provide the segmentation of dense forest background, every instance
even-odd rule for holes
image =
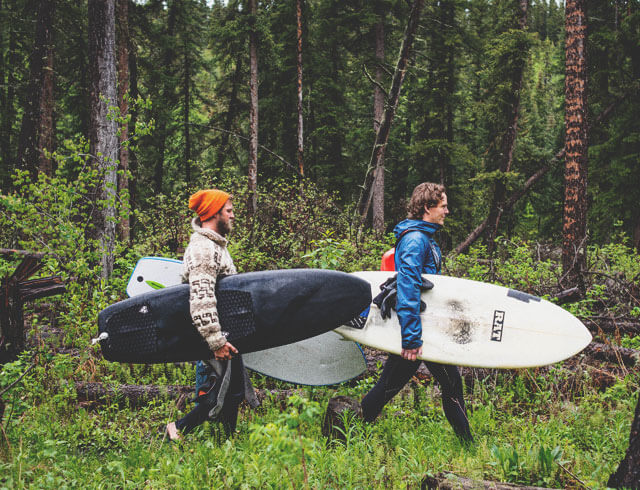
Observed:
[[[303,179],[333,194],[339,206],[353,206],[361,193],[380,116],[374,114],[376,90],[389,90],[411,5],[403,1],[301,1],[301,105],[298,101],[296,1],[259,2],[253,14],[247,2],[170,1],[116,2],[117,70],[122,144],[135,136],[131,146],[119,146],[120,167],[130,173],[118,180],[130,192],[122,197],[134,211],[147,212],[160,197],[185,196],[196,187],[219,185],[248,176],[251,144],[250,42],[252,34],[257,50],[258,108],[257,185],[264,189],[272,179]],[[565,7],[554,0],[527,2],[524,20],[520,1],[449,0],[424,4],[384,156],[384,232],[404,216],[403,203],[415,184],[427,180],[447,184],[453,214],[443,243],[449,249],[459,244],[491,211],[496,185],[503,184],[508,194],[520,190],[527,179],[546,164],[550,170],[504,215],[496,234],[551,240],[561,235],[563,196],[563,159],[553,159],[564,146]],[[4,0],[0,6],[1,187],[6,194],[16,188],[11,175],[20,169],[51,174],[58,169],[70,180],[83,170],[83,164],[59,163],[69,144],[90,139],[92,75],[90,63],[87,2]],[[588,156],[589,239],[601,244],[620,231],[640,246],[639,182],[637,96],[640,56],[638,7],[635,1],[587,2]],[[505,133],[515,128],[512,163],[508,170],[501,169]],[[153,124],[145,134],[135,133],[139,124]],[[300,107],[303,121],[302,139],[298,141]],[[142,231],[133,220],[132,239]]]
[[[0,0],[0,486],[80,486],[150,488],[177,486],[383,488],[417,487],[434,478],[447,482],[453,473],[472,479],[566,488],[640,485],[640,404],[638,400],[640,339],[640,0],[288,0],[274,1],[136,0]],[[125,286],[138,259],[149,254],[181,258],[191,231],[187,197],[198,188],[218,187],[233,193],[237,219],[229,247],[239,272],[306,266],[350,271],[379,269],[381,254],[395,243],[390,230],[405,216],[405,204],[414,186],[425,180],[446,184],[451,214],[437,239],[446,255],[442,273],[516,288],[561,304],[590,328],[594,341],[585,351],[557,365],[521,370],[462,369],[472,429],[478,443],[472,448],[460,446],[440,409],[438,387],[424,368],[372,426],[352,419],[340,441],[328,442],[321,431],[323,409],[334,394],[360,398],[376,381],[383,354],[367,351],[368,370],[350,382],[331,387],[295,387],[254,373],[250,374],[263,405],[257,410],[242,409],[237,436],[225,442],[213,424],[205,424],[181,448],[169,447],[158,428],[188,409],[194,376],[193,364],[134,365],[106,362],[93,342],[98,312],[125,297]]]

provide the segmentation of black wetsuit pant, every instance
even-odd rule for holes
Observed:
[[[240,356],[235,356],[227,365],[227,369],[231,369],[231,375],[230,382],[227,393],[224,399],[223,407],[217,419],[222,423],[225,432],[228,436],[234,432],[236,427],[237,422],[238,408],[245,396],[244,389],[244,379],[243,364]],[[210,410],[216,406],[217,397],[224,375],[223,373],[210,387],[207,394],[198,397],[198,404],[187,414],[176,422],[176,427],[183,433],[188,433],[208,419]]]
[[[395,396],[415,374],[422,361],[426,366],[439,384],[442,392],[442,402],[445,415],[458,437],[464,441],[473,441],[470,429],[463,397],[463,390],[462,379],[456,366],[418,360],[412,361],[404,359],[399,355],[390,354],[386,362],[379,380],[375,386],[366,394],[361,403],[364,419],[369,422],[373,421],[380,413],[385,404]]]

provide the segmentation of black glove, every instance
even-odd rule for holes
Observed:
[[[430,290],[434,288],[434,284],[426,278],[422,277],[422,279],[421,290],[424,291]]]
[[[385,281],[380,287],[381,291],[372,301],[380,309],[382,318],[390,318],[392,309],[396,310],[397,292],[397,274],[396,274]],[[425,291],[433,288],[434,284],[430,281],[424,278],[422,278],[421,290]],[[422,312],[426,310],[426,303],[420,300],[420,311]]]
[[[371,301],[380,308],[383,318],[387,318],[386,314],[390,316],[390,309],[395,306],[397,291],[397,274],[390,277],[380,286],[381,292]]]
[[[381,311],[381,315],[383,319],[391,317],[391,309],[396,310],[397,290],[394,286],[394,288],[389,288],[385,290],[385,296],[383,297],[379,306]]]

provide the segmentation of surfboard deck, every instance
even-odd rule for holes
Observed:
[[[182,281],[182,276],[183,268],[182,261],[178,260],[161,257],[143,257],[137,262],[135,267],[130,276],[126,289],[126,293],[130,297],[163,288],[180,284]]]
[[[449,364],[488,368],[521,368],[541,366],[556,363],[577,354],[589,344],[592,338],[586,327],[575,317],[565,310],[543,299],[515,290],[491,284],[439,275],[424,275],[435,285],[433,289],[422,293],[422,299],[427,305],[426,310],[421,314],[423,349],[420,359]],[[370,347],[397,354],[401,354],[401,331],[396,313],[392,310],[390,319],[382,319],[379,308],[372,304],[367,321],[363,329],[341,326],[335,330],[346,338]],[[381,271],[361,271],[352,274],[370,283],[372,295],[378,294],[380,285],[395,272]]]
[[[314,337],[287,345],[250,353],[243,354],[243,359],[245,366],[255,372],[286,382],[304,385],[316,386],[340,384],[358,376],[367,369],[366,357],[358,344],[331,331]],[[160,285],[167,287],[180,284],[182,277],[182,261],[161,257],[142,257],[138,261],[130,276],[126,289],[127,294],[131,297],[152,291]]]
[[[366,281],[346,273],[315,269],[294,269],[288,270],[253,272],[225,277],[218,280],[216,290],[220,323],[228,338],[242,354],[290,344],[322,334],[349,320],[371,302],[371,289]],[[138,363],[182,362],[210,358],[212,353],[191,322],[189,310],[189,285],[183,284],[138,295],[110,306],[101,312],[98,319],[101,349],[105,358],[112,361]],[[270,361],[277,364],[279,359],[275,358]]]

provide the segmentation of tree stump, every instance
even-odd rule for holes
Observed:
[[[357,400],[347,396],[337,396],[330,399],[325,414],[322,427],[322,433],[327,439],[328,444],[335,440],[340,440],[345,441],[348,430],[344,423],[345,419],[350,415],[360,418],[362,417],[362,412],[360,404]]]
[[[16,359],[18,354],[24,350],[25,344],[23,306],[25,302],[48,296],[59,294],[65,291],[65,287],[60,276],[54,276],[27,280],[44,266],[41,261],[45,254],[9,249],[0,249],[0,256],[13,256],[18,255],[24,257],[13,273],[2,280],[0,287],[0,364],[11,361]]]

